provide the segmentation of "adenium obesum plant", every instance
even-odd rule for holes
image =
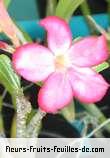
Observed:
[[[97,65],[105,61],[108,57],[108,53],[106,40],[104,36],[95,37],[95,36],[86,37],[72,44],[72,34],[70,30],[69,25],[62,19],[58,17],[54,16],[50,16],[40,21],[40,25],[45,28],[47,32],[47,36],[48,48],[45,47],[37,43],[29,43],[17,48],[13,55],[13,66],[17,73],[27,80],[35,83],[41,81],[44,83],[42,87],[39,92],[38,98],[38,102],[41,109],[46,112],[53,113],[57,112],[60,109],[66,106],[71,102],[74,97],[85,103],[91,103],[96,102],[102,99],[106,92],[109,86],[101,75],[95,72],[92,67]]]

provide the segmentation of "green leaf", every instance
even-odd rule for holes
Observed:
[[[54,15],[56,7],[57,1],[58,0],[47,0],[47,4],[46,13],[47,16],[51,16]]]
[[[84,0],[59,0],[59,2],[56,9],[56,16],[58,16],[65,19],[65,20],[69,21],[70,18],[74,12],[81,4]]]
[[[103,62],[105,63],[99,64],[99,65],[94,67],[94,68],[96,72],[100,72],[108,68],[109,68],[109,64],[107,62]]]
[[[82,10],[83,15],[90,15],[91,13],[91,11],[88,4],[87,0],[85,0],[80,6],[81,12]]]
[[[8,91],[10,94],[14,94],[13,93],[15,90],[20,88],[20,80],[19,78],[15,73],[12,68],[11,61],[7,56],[2,54],[1,56],[0,54],[0,83],[4,85],[4,86]]]
[[[9,4],[10,6],[11,0],[4,0],[6,8],[7,7],[8,8]]]

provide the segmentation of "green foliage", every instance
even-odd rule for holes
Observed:
[[[96,72],[100,72],[108,68],[109,68],[109,64],[106,62],[103,63],[98,65],[94,67]]]
[[[11,1],[12,0],[4,0],[6,6],[8,9],[9,4],[10,6]]]
[[[58,16],[65,19],[65,20],[69,21],[69,20],[74,12],[81,4],[84,0],[59,0],[59,2],[56,9],[56,16]]]
[[[90,15],[91,13],[91,11],[88,4],[87,0],[85,0],[80,6],[81,12],[82,10],[83,15]]]
[[[10,94],[11,94],[15,93],[13,92],[20,88],[20,82],[19,78],[15,73],[12,68],[11,61],[7,56],[2,54],[1,56],[0,54],[0,83],[4,85],[4,86],[8,91]]]
[[[54,15],[57,3],[57,0],[47,0],[46,13],[47,16],[51,16]]]

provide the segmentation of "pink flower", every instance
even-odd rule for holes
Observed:
[[[81,40],[77,42],[72,45],[72,35],[68,25],[63,19],[54,16],[50,16],[40,21],[40,25],[44,27],[47,31],[48,48],[45,47],[36,43],[32,44],[27,44],[19,47],[13,55],[13,65],[16,72],[26,79],[32,82],[43,81],[44,83],[43,87],[40,89],[38,97],[38,102],[41,109],[47,112],[51,113],[55,113],[60,109],[68,105],[72,101],[73,96],[78,99],[82,102],[87,103],[91,103],[96,102],[102,99],[106,92],[109,86],[100,74],[96,73],[91,67],[99,64],[104,61],[108,58],[107,47],[106,41],[104,36],[96,37],[88,37]]]
[[[4,0],[0,0],[0,31],[3,31],[12,41],[15,47],[21,46],[20,45],[20,43],[17,37],[18,28],[17,30],[17,28],[11,19],[6,9],[4,4]]]

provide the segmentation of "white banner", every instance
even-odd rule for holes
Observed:
[[[13,139],[15,138],[11,139],[1,138],[0,141],[0,158],[110,158],[110,140],[108,137],[107,139],[103,138],[85,138],[81,139],[65,138],[41,138],[37,139],[31,138],[27,139]]]

